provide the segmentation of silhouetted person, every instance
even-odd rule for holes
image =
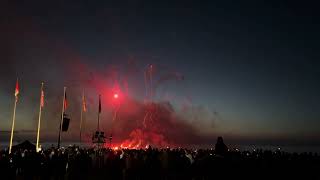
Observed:
[[[223,139],[222,137],[218,137],[217,140],[215,147],[215,152],[216,154],[224,156],[228,151],[228,149],[226,145],[224,144]]]

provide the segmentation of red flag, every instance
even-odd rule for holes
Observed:
[[[83,111],[86,112],[87,111],[85,98],[84,93],[82,99]]]
[[[101,113],[101,95],[99,95],[99,113]]]
[[[64,100],[64,111],[66,111],[68,105],[66,92],[65,91]]]
[[[18,78],[16,82],[15,92],[16,102],[18,100],[19,88]]]
[[[42,88],[41,91],[41,99],[40,104],[41,102],[41,108],[45,107],[44,106],[44,92]]]

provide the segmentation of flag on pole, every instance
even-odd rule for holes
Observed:
[[[99,95],[99,113],[101,113],[101,95]]]
[[[18,78],[16,82],[15,93],[16,101],[18,101],[19,87]]]
[[[66,111],[68,105],[66,92],[65,91],[64,100],[64,111]]]
[[[41,108],[45,107],[44,106],[44,92],[42,87],[41,92],[41,99],[40,104],[41,102]]]
[[[83,93],[82,101],[83,111],[86,112],[87,110],[85,98],[84,94]]]

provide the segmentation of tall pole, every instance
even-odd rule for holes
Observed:
[[[42,95],[43,96],[42,92],[43,94],[43,87],[44,83],[42,81],[41,85],[40,98],[39,113],[38,126],[37,133],[36,148],[36,152],[39,152],[39,139],[40,133],[41,121],[42,105],[43,105],[42,102],[43,104],[42,99],[43,101],[42,97],[43,99]]]
[[[60,124],[59,131],[58,144],[58,148],[60,148],[61,137],[61,133],[62,129],[63,119],[65,107],[64,108],[65,104],[65,99],[66,91],[66,87],[64,87],[64,92],[62,106],[62,111]]]
[[[82,127],[83,115],[84,101],[84,92],[83,90],[82,101],[81,107],[80,122],[80,131],[79,142],[81,145],[82,139]]]
[[[99,121],[100,113],[98,111],[98,120],[97,131],[100,131],[99,127],[99,123],[100,119]]]
[[[101,136],[100,137],[101,134],[99,125],[100,121],[101,106],[101,95],[99,95],[99,102],[98,113],[98,117],[97,132],[99,133],[98,137],[97,141],[98,139],[98,150],[100,150]]]
[[[99,126],[100,117],[101,105],[101,95],[99,95],[99,105],[98,114],[98,118],[97,131],[100,131]]]
[[[16,109],[17,101],[17,97],[16,95],[15,100],[14,109],[12,123],[11,133],[9,147],[9,154],[11,154],[12,147],[13,135],[15,123],[15,119]]]

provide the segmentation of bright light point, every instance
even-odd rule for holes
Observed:
[[[114,98],[117,99],[118,98],[118,94],[116,94],[118,93],[114,94]]]

